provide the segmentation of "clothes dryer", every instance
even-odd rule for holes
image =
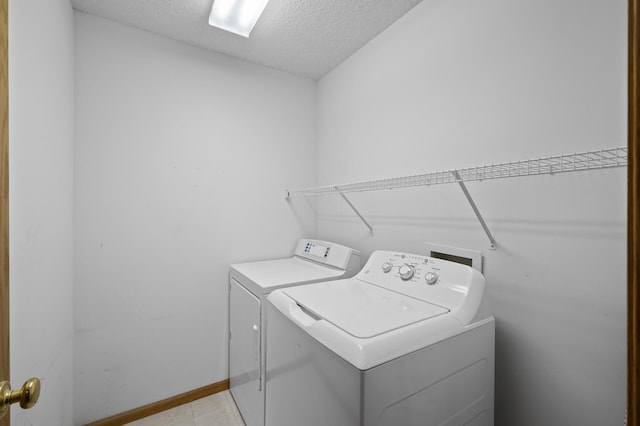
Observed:
[[[397,252],[377,251],[372,254],[364,268],[354,278],[278,290],[270,293],[268,332],[266,426],[436,426],[492,426],[494,418],[494,323],[485,294],[485,279],[477,269],[445,260]]]
[[[291,258],[236,264],[230,265],[229,292],[229,365],[230,391],[247,426],[264,426],[265,388],[265,359],[267,342],[266,337],[267,315],[265,305],[268,294],[273,290],[291,286],[350,277],[357,273],[361,266],[359,251],[337,244],[319,240],[301,239],[297,243]]]

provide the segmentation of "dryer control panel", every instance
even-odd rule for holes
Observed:
[[[356,278],[374,285],[446,308],[452,311],[469,310],[465,316],[474,316],[478,308],[484,292],[485,282],[484,276],[477,270],[468,266],[442,259],[407,253],[387,251],[375,251]]]
[[[304,239],[300,239],[298,242],[294,251],[294,256],[297,256],[337,268],[350,271],[353,270],[349,276],[354,274],[360,269],[360,253],[356,250],[334,243],[320,240]]]
[[[331,248],[331,244],[324,244],[319,242],[307,241],[305,245],[304,253],[313,256],[323,259],[328,257]]]

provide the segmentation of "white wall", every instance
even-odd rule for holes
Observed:
[[[405,175],[626,145],[626,2],[593,0],[486,0],[439,0],[424,1],[318,83],[318,185],[323,185]],[[496,363],[496,426],[579,425],[622,425],[625,404],[626,360],[626,168],[471,183],[467,185],[498,243],[497,251],[488,251],[488,241],[457,185],[354,194],[350,198],[374,227],[374,238],[340,198],[320,197],[318,237],[357,247],[366,255],[378,248],[424,253],[424,241],[482,250],[485,256],[485,272],[497,322]]]
[[[67,0],[9,0],[9,49],[10,225],[11,382],[15,389],[31,376],[42,378],[42,389],[39,404],[28,411],[12,406],[12,425],[68,425],[72,423],[73,401],[72,359],[73,327],[73,41],[73,24],[71,7]]]
[[[227,379],[227,302],[228,268],[231,263],[291,254],[297,237],[315,232],[313,219],[300,221],[284,199],[284,188],[315,185],[315,82],[213,53],[92,16],[75,13],[76,48],[76,151],[75,387],[75,423],[85,423]]]

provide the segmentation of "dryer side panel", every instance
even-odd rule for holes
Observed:
[[[229,326],[230,330],[229,353],[229,368],[230,390],[241,414],[247,426],[262,426],[264,415],[264,400],[261,379],[261,301],[233,278],[230,281],[230,309]]]

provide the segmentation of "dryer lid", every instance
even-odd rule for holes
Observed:
[[[298,287],[287,288],[283,292],[295,301],[302,308],[319,319],[323,319],[353,336],[359,338],[369,338],[447,313],[448,309],[369,284],[355,279],[324,282]]]
[[[285,286],[315,282],[325,280],[330,280],[342,277],[345,273],[345,271],[316,263],[312,261],[296,257],[291,258],[271,260],[230,265],[231,270],[236,272],[247,278],[251,283],[242,283],[256,288],[251,290],[263,293]]]

